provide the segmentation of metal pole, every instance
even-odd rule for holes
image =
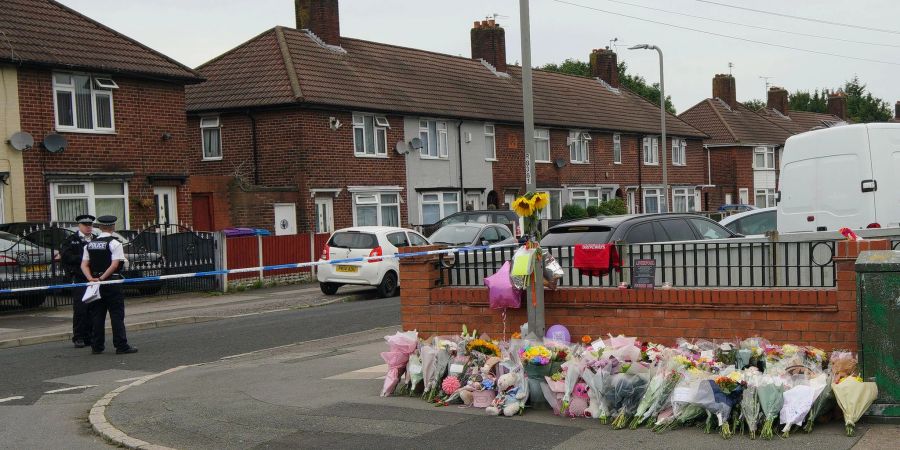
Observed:
[[[660,107],[661,129],[661,141],[660,146],[662,150],[662,173],[664,189],[664,198],[662,212],[669,212],[669,187],[667,170],[668,162],[668,146],[666,138],[666,118],[665,99],[664,80],[663,53],[659,47],[654,46],[659,55],[660,83]]]
[[[525,182],[527,193],[536,191],[534,128],[532,71],[531,62],[529,0],[519,0],[522,56],[523,121],[524,125],[525,160]],[[544,335],[545,324],[543,296],[543,267],[542,259],[536,258],[531,278],[535,284],[535,289],[529,289],[526,297],[528,316],[528,330],[539,338]]]

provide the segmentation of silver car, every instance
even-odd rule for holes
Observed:
[[[442,244],[452,247],[461,247],[495,245],[516,243],[515,239],[507,226],[499,224],[466,222],[467,223],[450,224],[439,229],[431,235],[430,239],[433,244]]]

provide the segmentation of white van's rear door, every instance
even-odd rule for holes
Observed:
[[[875,217],[874,192],[863,192],[861,188],[862,181],[873,179],[865,125],[852,125],[808,132],[789,138],[786,145],[779,185],[781,200],[778,206],[778,232],[789,232],[827,230],[834,231],[844,227],[857,229],[866,227]]]
[[[900,124],[868,124],[872,164],[874,174],[873,178],[877,184],[877,190],[875,194],[876,212],[876,221],[883,227],[895,227],[900,226]]]

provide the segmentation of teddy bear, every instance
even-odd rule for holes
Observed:
[[[493,415],[503,415],[509,417],[520,413],[523,404],[527,394],[524,390],[519,387],[521,380],[521,375],[515,371],[501,375],[497,380],[497,387],[499,393],[490,406],[485,409],[487,413]]]
[[[567,412],[571,417],[582,417],[586,415],[590,403],[589,398],[589,389],[586,383],[582,382],[578,382],[574,387],[573,392],[572,399],[569,404]]]
[[[598,393],[595,389],[591,389],[587,386],[588,402],[588,406],[584,412],[584,416],[590,418],[597,418],[600,416],[599,405],[600,405]]]

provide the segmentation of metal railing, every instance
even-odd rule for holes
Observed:
[[[549,247],[545,249],[561,264],[564,274],[557,285],[563,287],[616,287],[622,282],[630,283],[632,269],[638,260],[655,260],[655,282],[657,286],[668,284],[674,287],[705,288],[758,288],[769,287],[802,288],[834,287],[836,283],[834,260],[836,240],[776,241],[745,239],[730,240],[642,244],[616,244],[622,267],[601,276],[587,276],[574,267],[574,247]],[[443,258],[441,265],[441,282],[449,286],[479,286],[484,284],[483,279],[493,274],[507,261],[512,259],[513,248],[454,253],[452,258]]]

